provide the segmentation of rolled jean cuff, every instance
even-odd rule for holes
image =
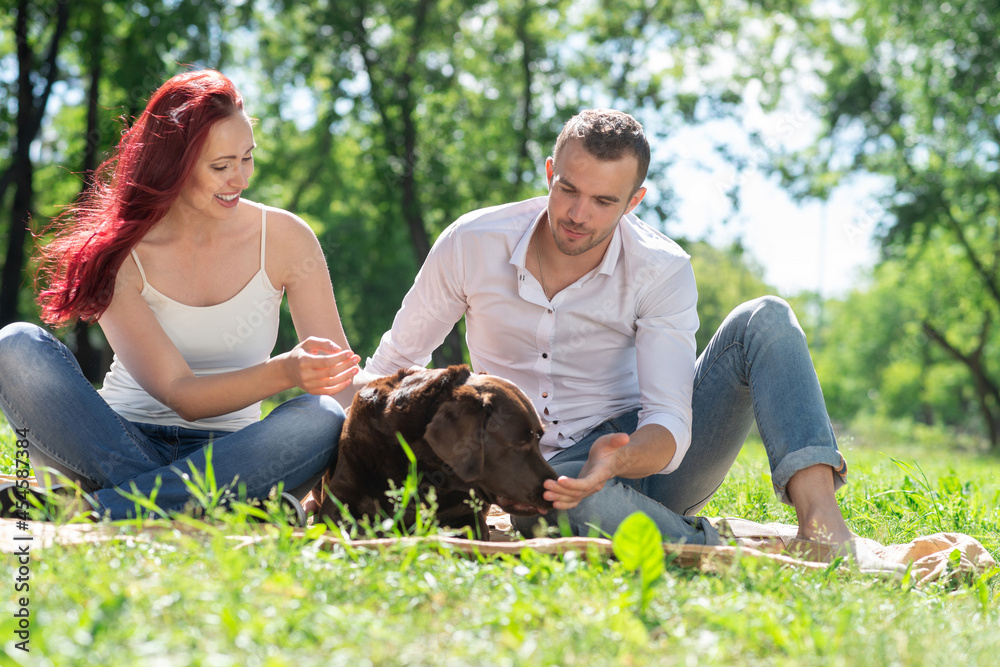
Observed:
[[[708,518],[699,516],[697,517],[687,517],[694,520],[694,525],[696,525],[703,540],[701,541],[694,539],[681,543],[701,544],[708,546],[719,546],[726,543],[723,539],[718,531]]]
[[[838,450],[830,447],[820,446],[813,446],[794,451],[785,456],[772,473],[772,481],[775,493],[781,502],[788,505],[793,505],[787,493],[787,486],[790,479],[799,471],[818,464],[829,465],[833,471],[834,487],[835,491],[846,484],[848,470],[846,461]]]

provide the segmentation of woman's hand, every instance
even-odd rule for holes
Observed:
[[[289,351],[284,362],[290,381],[296,386],[311,394],[334,395],[350,386],[354,377],[360,370],[359,365],[360,357],[351,351],[342,348],[328,339],[309,337]]]

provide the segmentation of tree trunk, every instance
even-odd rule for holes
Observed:
[[[425,225],[422,208],[418,196],[415,169],[417,135],[412,102],[408,86],[407,95],[401,102],[401,108],[403,123],[404,163],[405,167],[401,178],[402,206],[418,265],[422,265],[429,253],[432,243]],[[464,359],[461,335],[456,324],[448,334],[440,347],[432,353],[432,360],[435,366],[441,368],[449,365],[462,363]]]
[[[991,378],[982,360],[982,356],[988,336],[991,320],[987,317],[983,324],[979,343],[975,351],[967,355],[951,344],[942,332],[937,331],[927,320],[922,323],[923,330],[929,337],[943,347],[950,355],[964,364],[972,376],[981,413],[989,435],[991,451],[1000,450],[1000,401],[1000,389]]]
[[[0,290],[0,327],[21,319],[19,304],[20,293],[23,285],[25,258],[24,246],[30,224],[33,198],[33,166],[29,158],[20,162],[13,181],[14,191],[11,213],[11,225],[8,240],[7,256],[2,275],[3,286]]]
[[[15,22],[15,36],[18,65],[18,100],[16,142],[12,164],[2,180],[15,188],[11,210],[7,252],[0,280],[0,327],[21,319],[19,300],[25,265],[25,242],[30,226],[33,202],[33,167],[30,157],[30,146],[37,136],[52,87],[57,77],[56,57],[62,37],[67,28],[69,11],[68,0],[59,0],[56,9],[56,20],[47,55],[40,72],[45,78],[45,85],[40,96],[34,93],[32,75],[34,68],[35,54],[28,40],[28,0],[19,0]]]
[[[422,0],[414,10],[414,24],[407,55],[405,69],[396,76],[399,82],[394,94],[382,96],[379,91],[381,79],[378,75],[376,63],[372,57],[362,13],[358,15],[355,30],[355,38],[360,47],[371,89],[372,100],[379,112],[387,147],[402,163],[402,173],[399,179],[400,200],[403,217],[408,229],[418,266],[424,263],[432,244],[427,232],[419,196],[416,175],[417,146],[418,140],[410,69],[417,65],[420,46],[426,28],[426,18],[433,0]],[[464,362],[462,339],[457,322],[439,348],[432,353],[432,361],[437,368]],[[399,113],[401,128],[393,120],[393,115],[389,113],[389,106],[395,106]]]
[[[99,122],[99,113],[100,83],[103,72],[102,51],[104,37],[103,12],[95,12],[95,24],[92,29],[89,48],[90,65],[85,144],[82,165],[85,180],[79,196],[83,198],[94,185],[94,172],[98,165],[101,140]],[[105,356],[102,349],[92,345],[89,334],[90,326],[82,320],[77,322],[75,329],[75,348],[74,353],[86,378],[93,383],[99,382],[108,369],[103,367],[102,360]]]
[[[532,14],[527,0],[526,0],[518,13],[515,31],[522,46],[521,71],[523,86],[523,94],[521,110],[521,129],[518,154],[515,169],[515,183],[518,187],[522,186],[525,171],[531,167],[529,149],[529,144],[531,136],[530,127],[530,121],[533,115],[532,105],[533,101],[532,92],[533,75],[531,66],[533,61],[535,45],[529,33],[528,24]]]

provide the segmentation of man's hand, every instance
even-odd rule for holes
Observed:
[[[596,440],[591,449],[586,463],[581,470],[578,479],[562,476],[555,480],[546,480],[544,484],[545,491],[542,497],[552,502],[555,509],[565,510],[574,508],[585,498],[602,489],[606,481],[617,475],[619,471],[626,467],[622,465],[623,449],[630,441],[629,435],[622,433],[614,433],[602,436]]]

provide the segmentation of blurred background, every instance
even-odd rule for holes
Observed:
[[[0,0],[0,325],[19,320],[36,321],[32,257],[50,219],[89,186],[88,177],[161,82],[190,66],[220,69],[236,82],[256,120],[257,167],[247,198],[291,210],[310,222],[324,246],[349,341],[363,359],[373,351],[438,232],[468,210],[545,194],[544,161],[562,124],[579,109],[599,106],[625,109],[643,122],[653,145],[653,162],[639,216],[682,244],[692,256],[700,291],[701,348],[734,305],[765,293],[780,294],[793,304],[808,335],[831,415],[841,433],[876,443],[880,437],[906,438],[957,447],[1000,452],[1000,274],[1000,25],[1000,3],[988,0],[835,2],[692,0],[435,0],[221,1]],[[111,357],[98,327],[80,324],[61,333],[94,383],[99,383]],[[465,359],[460,325],[433,358],[437,365]],[[278,342],[281,351],[294,345],[294,332],[286,316]]]

